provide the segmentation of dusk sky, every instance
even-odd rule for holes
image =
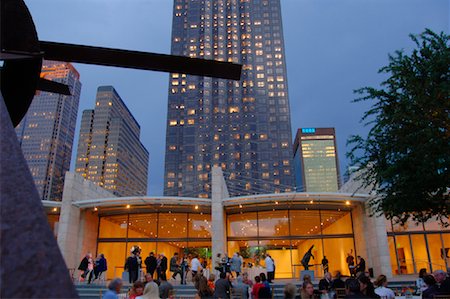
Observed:
[[[408,52],[415,46],[408,34],[419,34],[429,27],[432,31],[449,33],[450,23],[450,0],[281,0],[291,113],[292,133],[294,137],[298,127],[335,127],[338,141],[338,150],[342,175],[349,164],[345,156],[347,150],[346,141],[351,134],[366,134],[368,130],[359,121],[362,115],[369,107],[369,103],[350,103],[355,97],[353,90],[366,86],[377,86],[384,77],[376,72],[388,62],[388,53],[403,49]],[[72,43],[170,54],[172,11],[173,0],[25,0],[33,17],[40,40]],[[148,195],[162,195],[163,186],[168,77],[167,73],[153,72],[78,64],[74,64],[80,75],[82,87],[71,167],[74,169],[80,122],[83,109],[93,109],[97,87],[103,85],[113,85],[141,126],[141,140],[150,153]]]

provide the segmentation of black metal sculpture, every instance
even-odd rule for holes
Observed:
[[[37,89],[61,94],[70,95],[69,86],[40,78],[40,73],[43,59],[160,71],[171,72],[239,80],[241,71],[241,65],[222,62],[159,54],[103,48],[39,41],[31,15],[22,0],[0,0],[0,207],[0,233],[1,237],[0,248],[0,298],[78,298],[64,261],[53,234],[48,225],[45,213],[32,177],[22,153],[14,128],[18,125],[28,110]]]
[[[0,87],[14,127],[17,126],[27,111],[35,94],[36,89],[69,95],[69,86],[39,78],[43,59],[129,68],[215,77],[226,79],[239,80],[241,72],[241,65],[232,63],[169,55],[80,45],[43,41],[39,41],[32,18],[23,0],[1,0],[0,51],[0,59],[4,61],[0,71]]]
[[[301,263],[305,269],[305,270],[309,270],[309,263],[311,256],[314,260],[314,257],[312,253],[312,250],[314,246],[313,244],[307,252],[306,252],[301,261]]]

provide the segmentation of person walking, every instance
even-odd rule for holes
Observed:
[[[356,274],[354,270],[355,270],[355,266],[354,257],[352,253],[353,253],[353,249],[351,249],[350,253],[347,254],[346,263],[347,263],[350,275],[350,276],[354,277]]]
[[[89,262],[90,257],[91,259],[91,254],[89,251],[83,258],[80,263],[78,269],[79,270],[81,271],[80,280],[81,281],[85,279],[86,279],[88,272],[89,272],[88,268]]]
[[[182,275],[179,263],[178,254],[176,251],[170,261],[170,271],[173,273],[171,278],[175,280],[177,275],[179,274],[182,281]]]
[[[200,261],[198,259],[198,255],[194,253],[193,258],[191,261],[191,265],[192,277],[194,278],[197,274],[198,272],[202,270],[202,267]]]

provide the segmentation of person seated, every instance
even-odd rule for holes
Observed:
[[[416,292],[418,295],[422,294],[423,291],[427,289],[427,285],[425,283],[423,278],[427,275],[426,270],[427,272],[426,268],[421,268],[419,272],[419,276],[417,280],[416,281]]]
[[[340,271],[336,271],[335,279],[333,280],[331,284],[331,288],[332,290],[341,289],[345,288],[345,283],[341,278],[341,273]]]
[[[138,281],[134,283],[129,293],[128,298],[130,299],[134,299],[137,297],[142,295],[144,290],[144,284],[141,282]]]
[[[167,280],[165,275],[162,275],[159,287],[159,294],[162,299],[166,299],[170,297],[170,295],[173,290],[173,286]]]
[[[426,286],[426,289],[422,291],[422,297],[423,299],[434,298],[434,295],[438,294],[438,292],[439,288],[435,279],[433,275],[425,275],[423,278],[424,282]]]
[[[379,275],[374,283],[377,288],[375,289],[375,293],[381,297],[387,299],[393,299],[395,298],[395,294],[391,289],[387,288],[388,283],[387,281],[387,277],[384,275]]]
[[[360,284],[358,280],[354,278],[350,278],[345,281],[346,296],[344,298],[348,299],[355,298],[369,298],[361,292],[361,288]]]
[[[146,284],[144,290],[143,295],[136,297],[136,299],[160,299],[159,292],[159,288],[157,284],[155,282],[151,281]]]
[[[214,290],[210,288],[208,284],[208,280],[203,276],[202,276],[198,278],[198,286],[197,293],[198,297],[204,299],[208,298],[212,298],[214,293]]]
[[[375,290],[374,286],[370,279],[365,273],[361,273],[358,278],[358,280],[360,284],[360,289],[361,293],[365,295],[367,299],[368,298],[380,298],[380,296],[376,294],[374,290]]]
[[[442,270],[437,270],[433,272],[433,275],[437,283],[439,284],[438,295],[450,295],[450,279],[447,275],[447,273]]]
[[[305,281],[302,286],[300,294],[301,299],[311,299],[315,298],[314,293],[314,287],[312,283],[308,281]]]
[[[216,278],[215,274],[212,273],[209,275],[208,282],[207,281],[209,288],[213,290],[214,292],[215,288],[215,278]]]
[[[295,285],[291,283],[287,283],[284,289],[284,298],[287,299],[295,299],[296,297],[297,289]]]
[[[327,271],[324,275],[324,278],[319,281],[319,291],[323,294],[328,294],[328,293],[331,289],[331,274],[328,272]]]

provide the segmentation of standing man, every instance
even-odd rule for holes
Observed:
[[[161,262],[160,266],[161,272],[161,277],[162,275],[165,279],[166,277],[166,272],[168,268],[168,261],[167,257],[165,257],[164,253],[161,253]]]
[[[192,275],[193,279],[198,272],[202,270],[202,267],[200,261],[198,260],[198,256],[197,254],[193,254],[194,257],[191,261],[191,267]]]
[[[152,278],[157,266],[156,256],[155,258],[153,251],[152,253],[151,251],[149,255],[145,260],[146,269],[147,273],[151,274]]]
[[[366,269],[366,263],[364,259],[360,256],[357,256],[357,259],[358,263],[355,269],[355,274],[360,272],[365,273]]]
[[[180,267],[178,263],[178,254],[176,251],[170,261],[170,271],[173,272],[172,277],[174,279],[176,279],[176,276],[179,274],[181,277],[181,281],[182,279],[182,274],[180,270]]]
[[[241,270],[242,262],[238,254],[239,253],[235,253],[232,258],[231,261],[231,271],[236,273],[236,276],[239,277]]]
[[[346,262],[348,265],[349,271],[351,276],[355,277],[355,273],[354,258],[352,254],[353,250],[352,248],[350,252],[350,253],[347,254]]]
[[[265,258],[265,262],[267,273],[267,281],[270,283],[272,283],[272,281],[274,278],[274,262],[270,256],[270,255],[267,254]]]
[[[321,262],[323,267],[324,274],[326,274],[328,271],[329,266],[328,264],[329,262],[327,258],[325,257],[327,256],[324,256]]]

